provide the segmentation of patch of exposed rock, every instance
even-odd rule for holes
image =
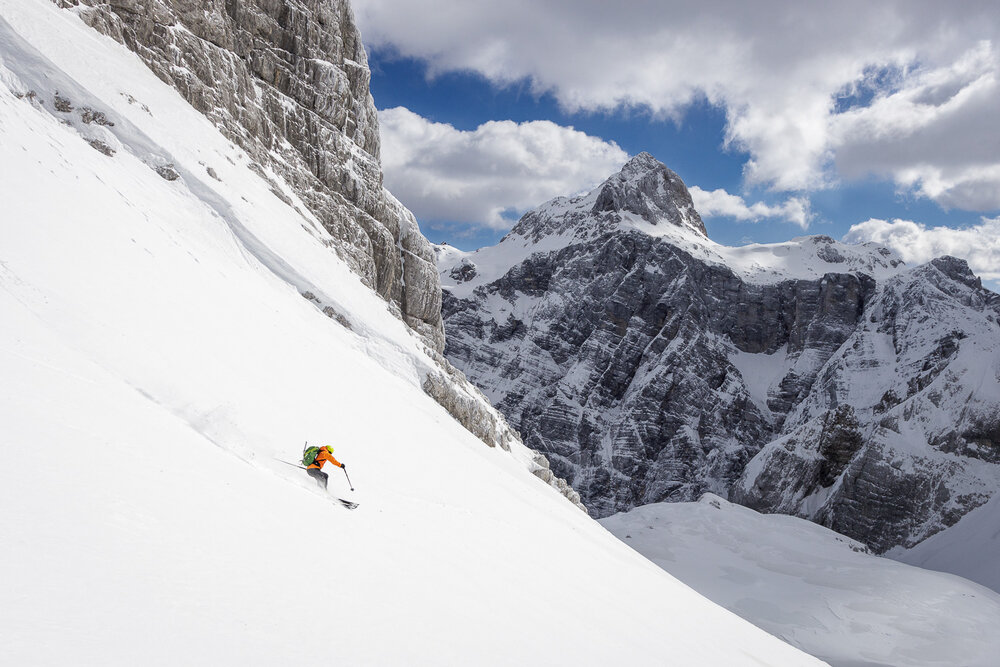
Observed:
[[[132,49],[158,77],[173,86],[255,162],[281,177],[338,242],[331,246],[369,285],[397,308],[401,317],[435,349],[443,349],[444,337],[440,314],[439,284],[431,247],[420,233],[412,215],[383,189],[377,112],[369,91],[370,75],[366,55],[347,0],[251,0],[243,3],[224,0],[53,0],[61,6],[77,12],[86,23]]]

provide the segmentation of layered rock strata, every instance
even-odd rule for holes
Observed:
[[[79,15],[90,26],[124,44],[247,154],[249,168],[269,184],[274,195],[293,208],[297,206],[289,191],[322,223],[326,233],[319,239],[347,263],[426,343],[426,363],[417,364],[424,391],[487,445],[511,451],[533,473],[586,512],[578,494],[562,479],[550,473],[547,458],[524,447],[519,435],[468,380],[443,357],[444,335],[441,313],[441,290],[432,247],[420,232],[412,214],[383,187],[377,114],[369,89],[370,74],[365,53],[347,0],[254,0],[249,2],[170,0],[53,0],[56,4]],[[300,294],[337,323],[354,331],[354,322],[306,288]],[[101,112],[81,109],[84,123],[111,124]],[[172,165],[151,165],[166,179],[181,178]],[[53,103],[71,110],[71,102],[55,93]],[[204,165],[209,178],[220,178],[212,165]],[[143,104],[123,91],[130,104]]]
[[[262,178],[282,180],[321,222],[334,241],[328,245],[400,313],[405,322],[439,351],[445,342],[440,316],[440,294],[431,246],[420,233],[413,215],[383,189],[377,111],[369,91],[370,73],[365,52],[347,0],[197,0],[53,0],[78,14],[86,23],[132,49],[157,76],[177,89],[190,104],[210,118],[228,138],[246,152]],[[278,182],[273,182],[275,195],[286,199]]]
[[[751,507],[806,516],[846,535],[861,535],[879,553],[895,546],[910,547],[953,523],[995,494],[1000,453],[1000,311],[994,294],[984,289],[964,261],[945,256],[886,281],[868,301],[865,314],[854,331],[817,376],[813,388],[786,419],[781,437],[768,444],[732,489],[731,499]]]
[[[962,402],[976,400],[982,379],[968,366],[950,366],[958,347],[974,348],[986,364],[990,393],[1000,385],[995,302],[959,260],[945,259],[909,271],[891,251],[872,245],[850,247],[819,235],[777,245],[728,248],[710,242],[680,177],[645,153],[586,196],[554,200],[525,215],[500,245],[468,254],[446,246],[438,247],[448,342],[445,355],[494,401],[529,445],[549,455],[554,473],[567,478],[596,517],[655,502],[696,500],[705,491],[731,497],[760,510],[789,512],[814,519],[880,549],[921,539],[987,499],[1000,475],[993,452],[999,445],[988,415],[1000,406],[1000,390],[985,396],[974,411],[964,411]],[[936,426],[914,435],[921,445],[901,452],[882,431],[910,435],[925,401],[938,404]],[[872,368],[893,369],[876,382],[866,374]],[[934,390],[935,377],[950,385]],[[930,501],[903,498],[931,494]]]

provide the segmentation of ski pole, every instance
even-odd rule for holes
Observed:
[[[354,492],[354,488],[346,471],[346,467],[342,467],[342,471],[343,470],[351,488],[350,490]]]

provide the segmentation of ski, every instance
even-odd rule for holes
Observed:
[[[337,497],[332,497],[336,500],[346,509],[353,510],[360,506],[358,503]],[[307,470],[306,467],[296,464],[280,459],[274,459],[276,460],[290,466],[298,468],[302,470]]]

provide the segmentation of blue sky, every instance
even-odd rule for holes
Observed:
[[[468,249],[495,243],[522,213],[553,197],[588,190],[616,171],[629,156],[648,150],[685,180],[713,240],[729,245],[779,241],[805,234],[825,234],[851,242],[874,241],[893,247],[911,264],[945,253],[963,257],[995,287],[1000,277],[1000,11],[994,0],[969,0],[954,8],[932,0],[843,0],[835,5],[770,0],[748,3],[731,0],[505,0],[354,0],[354,8],[369,54],[373,93],[380,115],[386,185],[416,214],[427,237]]]
[[[686,183],[710,190],[721,188],[733,193],[742,193],[749,199],[775,203],[782,198],[762,187],[743,189],[743,166],[749,157],[745,152],[725,147],[725,111],[701,99],[686,109],[681,119],[655,118],[648,110],[580,111],[573,113],[563,110],[551,94],[534,94],[528,81],[497,85],[474,72],[448,72],[429,79],[425,62],[371,50],[372,93],[379,108],[405,107],[433,122],[449,124],[460,130],[472,131],[485,122],[499,119],[516,121],[549,120],[619,144],[630,156],[646,150],[677,172]],[[870,218],[919,220],[927,224],[961,226],[978,222],[979,215],[959,210],[946,211],[931,200],[900,192],[892,183],[883,179],[864,179],[811,193],[814,218],[806,230],[791,222],[771,219],[745,223],[725,216],[709,217],[705,220],[711,239],[731,246],[752,242],[776,242],[804,234],[826,234],[839,239],[845,235],[851,226]],[[432,242],[446,242],[466,250],[497,243],[505,230],[473,227],[470,234],[464,220],[422,219],[422,229]]]

